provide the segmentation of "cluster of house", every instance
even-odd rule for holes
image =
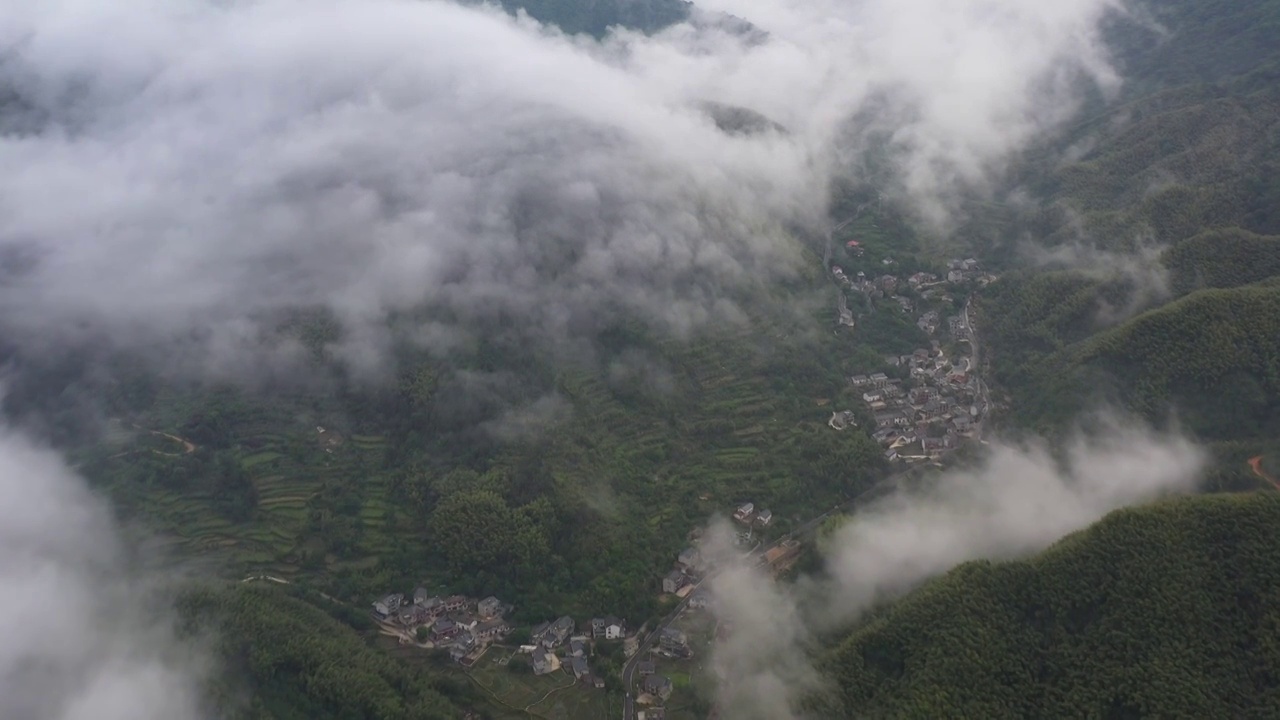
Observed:
[[[745,525],[751,526],[766,527],[770,525],[772,521],[773,515],[771,511],[767,509],[757,509],[752,502],[746,502],[738,507],[733,516],[736,521]]]
[[[474,661],[489,644],[510,634],[512,627],[503,617],[510,614],[512,607],[491,596],[477,601],[462,595],[442,597],[431,593],[423,588],[417,588],[409,602],[402,593],[391,593],[373,603],[374,614],[381,621],[415,632],[422,628],[427,628],[426,644],[431,647],[448,649],[453,659],[464,663]]]
[[[665,702],[670,696],[674,688],[672,681],[669,677],[658,674],[656,664],[648,659],[637,663],[637,673],[640,678],[641,693],[651,696],[641,701]],[[685,631],[668,627],[660,631],[657,652],[667,657],[687,659],[693,656]],[[646,717],[665,717],[659,707],[657,714],[651,707]]]
[[[899,459],[916,460],[935,458],[959,446],[961,438],[973,432],[980,409],[977,404],[979,382],[968,372],[968,361],[951,362],[936,345],[931,349],[917,349],[912,354],[887,358],[889,364],[910,370],[911,387],[905,389],[903,382],[881,373],[855,376],[850,380],[854,387],[863,391],[862,398],[872,412],[875,425],[873,436],[885,449],[885,457],[891,461]],[[838,429],[852,416],[848,413],[836,413],[830,423]]]
[[[984,281],[989,278],[981,269],[976,259],[970,258],[968,259],[953,259],[949,262],[946,279],[948,283],[957,284],[969,281]]]
[[[575,634],[576,624],[570,616],[563,616],[554,620],[541,623],[531,630],[530,644],[521,647],[522,651],[529,654],[531,667],[536,675],[545,675],[567,667],[577,680],[602,689],[605,684],[603,677],[592,672],[589,663],[593,641],[625,639],[626,633],[625,620],[610,616],[593,618],[583,632]]]
[[[698,547],[689,546],[679,553],[674,568],[661,579],[661,588],[663,593],[670,593],[682,598],[687,597],[693,589],[698,579],[706,570],[706,563]]]
[[[886,274],[877,278],[868,278],[864,272],[860,271],[850,277],[841,266],[832,266],[832,273],[835,279],[842,287],[859,292],[876,299],[895,296],[900,283],[896,276]]]

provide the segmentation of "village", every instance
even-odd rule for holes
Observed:
[[[702,582],[715,573],[714,559],[703,552],[701,528],[689,532],[687,547],[677,553],[670,570],[657,579],[655,590],[674,602],[668,615],[653,626],[629,627],[626,619],[606,615],[579,622],[567,615],[540,621],[518,645],[506,642],[516,629],[510,621],[514,608],[493,596],[478,599],[459,595],[441,596],[419,587],[410,597],[394,592],[373,603],[373,616],[383,633],[397,638],[401,644],[444,651],[462,667],[472,669],[493,648],[493,665],[510,666],[518,655],[535,678],[565,677],[555,689],[617,690],[617,665],[601,661],[601,657],[615,658],[618,648],[626,659],[620,675],[626,699],[625,715],[640,720],[665,720],[672,693],[689,684],[702,650],[733,632],[710,611],[714,598]],[[837,410],[827,423],[835,431],[862,427],[882,448],[889,463],[935,461],[979,435],[987,407],[986,390],[974,367],[977,346],[966,303],[960,313],[944,317],[942,308],[958,306],[954,296],[974,284],[982,285],[995,279],[971,259],[950,261],[946,277],[919,271],[902,280],[891,274],[868,280],[861,271],[851,278],[837,265],[831,271],[840,287],[839,325],[855,326],[846,291],[859,293],[867,306],[888,302],[915,318],[915,324],[931,341],[908,354],[885,356],[882,371],[852,376],[847,380],[867,411]],[[733,550],[775,576],[787,570],[800,556],[800,542],[788,535],[765,546],[761,536],[775,522],[773,512],[747,500],[730,513],[738,528],[733,537]]]
[[[886,461],[911,463],[934,461],[959,447],[965,439],[979,437],[987,408],[985,386],[977,375],[972,354],[948,356],[942,340],[955,350],[966,344],[973,354],[975,339],[966,304],[962,313],[945,318],[937,308],[920,313],[915,325],[930,338],[930,348],[916,348],[911,354],[885,356],[884,361],[900,378],[881,372],[852,376],[849,381],[868,410],[873,427],[867,431],[883,448]],[[905,283],[915,297],[944,305],[955,302],[949,293],[950,287],[966,283],[985,285],[995,278],[981,269],[976,259],[950,260],[945,280],[932,273],[918,272],[908,277]],[[896,302],[903,313],[915,313],[917,301],[898,293],[901,284],[897,276],[887,275],[869,281],[862,272],[850,279],[838,265],[831,272],[841,287],[861,293],[867,302],[886,300]],[[834,411],[827,424],[837,432],[858,424],[855,411]],[[839,325],[853,326],[852,314],[842,291]]]
[[[573,677],[573,684],[585,689],[605,690],[607,678],[592,665],[603,643],[618,643],[627,661],[623,680],[629,697],[634,690],[636,702],[644,708],[635,715],[641,720],[665,720],[665,704],[678,685],[687,685],[696,647],[709,647],[715,637],[723,637],[733,630],[710,613],[712,594],[700,583],[714,571],[713,563],[702,551],[703,534],[700,528],[689,532],[689,546],[677,553],[671,571],[657,580],[655,590],[677,603],[669,616],[652,630],[647,627],[630,628],[625,619],[612,616],[594,617],[580,624],[568,615],[544,621],[530,628],[528,641],[518,645],[503,643],[516,631],[509,619],[515,607],[491,596],[480,599],[460,595],[440,596],[420,587],[411,594],[390,593],[372,603],[372,616],[383,634],[397,638],[400,644],[445,652],[463,668],[473,668],[490,649],[498,651],[495,663],[506,666],[517,655],[524,655],[534,676],[549,676],[559,673]],[[734,548],[745,557],[759,548],[758,532],[772,525],[773,513],[745,501],[731,515],[741,529],[734,536]],[[756,564],[781,573],[799,556],[800,542],[792,540],[778,544],[756,558]]]

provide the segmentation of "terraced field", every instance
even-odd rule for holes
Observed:
[[[325,565],[365,566],[390,549],[393,540],[385,524],[390,506],[383,476],[363,470],[378,463],[387,443],[384,437],[373,435],[352,436],[349,442],[325,442],[313,427],[299,428],[292,434],[282,434],[276,418],[260,417],[259,426],[274,431],[243,435],[234,452],[239,465],[248,473],[258,498],[253,517],[247,522],[233,522],[218,512],[208,493],[169,490],[162,488],[113,488],[131,510],[145,516],[148,525],[169,539],[178,551],[222,563],[228,573],[262,571],[287,577],[296,575],[306,547],[313,539],[309,532],[309,503],[328,482],[356,488],[362,504],[358,515],[364,527],[357,557],[325,558]],[[109,462],[122,463],[137,461],[130,455]]]

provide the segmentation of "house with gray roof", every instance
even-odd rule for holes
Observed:
[[[662,589],[664,593],[675,593],[685,586],[689,581],[688,577],[679,570],[672,570],[662,581]]]
[[[671,680],[667,677],[654,674],[645,677],[642,685],[644,692],[658,697],[664,701],[669,698],[673,690],[673,685]]]
[[[384,618],[389,618],[396,614],[400,607],[404,598],[403,594],[399,593],[392,593],[381,598],[373,603],[374,611],[380,616]]]

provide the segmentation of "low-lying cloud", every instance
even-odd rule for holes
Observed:
[[[1164,249],[1148,237],[1134,240],[1131,248],[1124,250],[1105,249],[1081,240],[1048,248],[1031,243],[1023,245],[1024,255],[1037,266],[1048,269],[1072,270],[1094,279],[1116,283],[1115,300],[1109,300],[1101,293],[1097,298],[1094,319],[1098,325],[1105,326],[1116,324],[1169,299],[1172,295],[1170,271],[1161,257]]]
[[[1088,526],[1112,510],[1165,495],[1192,491],[1201,477],[1205,456],[1196,445],[1178,436],[1158,434],[1133,424],[1110,420],[1099,432],[1079,436],[1057,454],[1043,443],[995,444],[979,468],[944,472],[922,488],[902,490],[857,512],[826,544],[826,572],[818,578],[803,578],[792,587],[779,587],[752,569],[737,566],[713,579],[719,619],[733,624],[733,635],[717,647],[714,663],[719,682],[718,700],[726,717],[768,720],[803,717],[797,703],[808,694],[823,690],[823,679],[810,662],[807,648],[816,634],[846,626],[876,604],[899,595],[967,560],[1016,558],[1041,550],[1065,535]]]
[[[1072,111],[1082,80],[1115,85],[1096,29],[1112,0],[1027,3],[1016,0],[871,0],[859,3],[706,1],[702,8],[742,16],[760,30],[744,35],[725,23],[683,23],[651,37],[620,31],[597,43],[489,9],[429,0],[48,0],[0,4],[0,252],[0,331],[26,347],[56,348],[89,341],[160,350],[150,356],[201,373],[250,372],[265,351],[273,364],[306,355],[262,339],[282,309],[321,306],[333,311],[344,329],[332,352],[355,369],[376,372],[387,363],[390,318],[418,312],[397,337],[410,342],[461,341],[495,323],[554,346],[586,338],[622,313],[678,335],[740,314],[734,290],[793,274],[801,260],[784,227],[823,228],[829,180],[854,157],[879,142],[896,167],[891,188],[927,218],[944,218],[953,185],[981,182],[991,166]],[[786,130],[724,132],[706,112],[707,102],[754,110]]]
[[[145,573],[134,571],[108,512],[54,451],[37,446],[28,438],[0,426],[0,716],[8,720],[186,720],[204,717],[200,681],[205,668],[198,649],[177,641],[171,631],[172,609]]]

